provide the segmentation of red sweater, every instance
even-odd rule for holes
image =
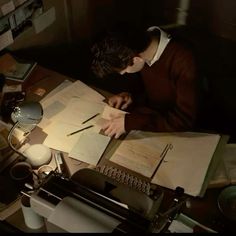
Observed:
[[[159,60],[154,63],[151,67],[145,65],[141,72],[141,77],[144,84],[144,88],[147,99],[147,101],[144,107],[135,107],[125,118],[125,129],[127,132],[131,130],[139,130],[164,132],[187,131],[191,130],[194,126],[196,120],[198,95],[197,91],[198,76],[196,63],[192,51],[187,47],[179,43],[173,41],[173,38],[166,47]]]

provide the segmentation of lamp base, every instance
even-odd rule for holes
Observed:
[[[32,145],[24,151],[24,154],[27,158],[27,162],[28,162],[33,166],[31,167],[37,168],[43,165],[45,165],[49,163],[51,161],[52,155],[50,148],[42,144],[35,144],[33,145]]]

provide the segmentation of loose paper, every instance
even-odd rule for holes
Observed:
[[[82,161],[95,166],[97,165],[110,140],[110,137],[99,134],[94,132],[89,131],[87,132],[83,132],[79,138],[71,151],[70,150],[69,156],[80,161]]]

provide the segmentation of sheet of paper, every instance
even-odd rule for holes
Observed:
[[[64,152],[69,153],[72,148],[75,144],[81,134],[82,133],[77,133],[76,135],[68,136],[66,135],[77,130],[81,127],[73,125],[67,123],[59,122],[53,122],[47,127],[47,131],[50,135],[47,136],[43,143],[44,144],[49,147]]]
[[[186,225],[182,222],[177,220],[173,220],[168,229],[170,232],[171,233],[193,233],[193,229],[190,227]]]
[[[53,122],[56,121],[60,121],[76,125],[78,125],[89,118],[98,113],[101,114],[104,108],[105,104],[106,103],[101,102],[101,103],[96,102],[92,102],[84,99],[78,98],[72,98],[68,103],[65,109],[64,110],[53,117]],[[100,117],[100,115],[87,122],[86,121],[86,125],[95,124],[96,122]]]
[[[59,92],[64,89],[68,86],[72,84],[73,82],[69,80],[65,80],[61,83],[55,88],[51,91],[42,99],[41,100],[40,102],[42,103],[46,100],[55,95]]]
[[[161,153],[167,144],[172,144],[172,149],[169,149],[164,158],[161,164],[151,180],[152,183],[171,189],[175,189],[179,186],[184,188],[186,193],[193,196],[197,196],[200,192],[212,157],[220,139],[220,135],[216,134],[199,133],[189,132],[165,133],[137,131],[132,131],[127,136],[111,157],[110,160],[120,165],[137,172],[145,176],[150,177],[155,169],[159,162]]]
[[[61,110],[58,110],[58,107],[63,108],[61,109],[63,110],[67,105],[71,98],[77,97],[90,101],[98,102],[102,102],[104,100],[104,96],[103,96],[99,93],[82,82],[78,80],[62,89],[56,93],[45,99],[41,101],[40,102],[43,108],[44,112],[44,117],[40,123],[39,122],[38,126],[43,129],[49,124],[50,124],[50,118],[51,120],[54,116],[55,115],[51,116],[52,114],[51,109],[53,109],[53,114],[58,114]],[[50,109],[46,108],[50,107]]]
[[[113,231],[121,222],[114,218],[115,217],[110,216],[103,212],[98,210],[95,208],[87,204],[70,197],[65,197],[56,207],[52,214],[49,216],[48,221],[54,224],[59,226],[68,232],[73,233],[112,233]]]
[[[151,181],[152,183],[169,188],[170,189],[174,189],[179,186],[184,188],[186,194],[190,195],[195,196],[199,195],[211,160],[221,136],[216,134],[196,133],[187,132],[185,133],[172,133],[169,137],[173,146],[172,150],[168,152],[162,164],[156,173]]]
[[[127,136],[121,143],[115,152],[110,159],[110,161],[125,167],[131,170],[150,178],[154,172],[161,158],[160,156],[166,146],[167,142],[157,142],[159,137],[147,135],[145,136],[143,132],[137,131],[131,131]]]
[[[108,105],[107,104],[104,108],[101,118],[102,117],[103,119],[110,120],[114,117],[116,117],[120,115],[126,114],[127,112],[114,108]]]
[[[110,140],[110,137],[106,136],[90,131],[82,133],[71,151],[70,150],[69,156],[80,161],[82,161],[92,165],[96,166],[100,159],[108,144]]]
[[[5,32],[0,35],[0,51],[14,42],[13,35],[12,36],[12,32],[13,31],[9,30]]]
[[[223,160],[225,165],[226,171],[230,179],[231,183],[232,184],[236,184],[236,145],[235,143],[231,143],[226,145],[224,153],[222,157]]]

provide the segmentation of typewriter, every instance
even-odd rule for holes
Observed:
[[[149,233],[158,232],[162,232],[170,218],[170,214],[164,214],[162,218],[159,209],[164,197],[164,192],[159,186],[150,184],[150,183],[112,167],[105,167],[93,169],[85,168],[78,171],[69,178],[55,172],[50,172],[41,185],[31,194],[30,199],[31,206],[34,211],[45,218],[48,222],[54,226],[54,232],[91,233],[117,232],[121,233],[138,232]],[[177,204],[167,212],[175,214],[183,204]]]

